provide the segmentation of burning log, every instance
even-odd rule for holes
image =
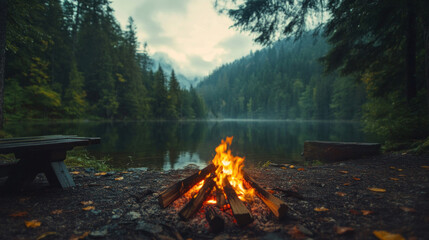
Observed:
[[[238,197],[236,193],[230,184],[227,178],[225,178],[223,182],[223,185],[224,191],[226,195],[228,203],[229,203],[233,213],[238,225],[241,227],[245,226],[253,222],[253,219],[250,213],[244,204]]]
[[[188,191],[196,184],[203,180],[207,175],[215,171],[216,168],[214,164],[211,164],[206,167],[198,172],[183,180],[177,182],[169,187],[160,194],[158,199],[161,207],[164,208],[166,207],[173,202],[182,195]]]
[[[243,176],[245,180],[245,182],[249,185],[254,189],[256,194],[268,207],[278,219],[282,219],[286,216],[288,208],[285,202],[284,202],[271,194],[265,190],[251,177],[245,172],[243,170]]]
[[[216,202],[217,206],[221,209],[225,206],[226,202],[225,196],[221,189],[219,189],[216,185],[216,189],[215,193],[216,197]]]
[[[218,233],[224,230],[224,220],[217,212],[213,206],[209,206],[205,208],[205,215],[206,219],[208,222],[213,233]]]
[[[210,176],[210,177],[206,179],[203,186],[199,191],[196,197],[190,200],[187,205],[183,208],[180,210],[179,215],[183,220],[187,220],[199,210],[202,206],[204,202],[211,193],[215,185],[215,183],[213,179],[214,176]]]

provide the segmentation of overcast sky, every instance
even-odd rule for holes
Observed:
[[[124,30],[128,21],[128,17],[132,16],[137,27],[138,39],[140,43],[147,42],[151,56],[156,53],[167,55],[175,64],[176,71],[189,76],[203,76],[207,75],[217,67],[224,64],[246,55],[252,50],[259,49],[258,45],[253,43],[252,38],[246,33],[241,33],[235,29],[231,29],[232,21],[226,16],[217,14],[213,7],[213,0],[113,0],[111,6],[115,11],[115,15]]]

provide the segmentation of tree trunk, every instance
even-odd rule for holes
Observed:
[[[76,11],[74,23],[72,27],[72,54],[74,58],[75,56],[77,41],[77,31],[80,23],[81,5],[81,1],[77,1]]]
[[[4,105],[4,90],[5,70],[5,60],[6,54],[5,56],[6,44],[6,33],[7,11],[7,0],[0,0],[0,129],[4,128],[3,127],[4,113],[3,109]]]
[[[426,88],[426,94],[427,100],[428,114],[429,112],[429,19],[425,19],[423,20],[424,22],[424,37],[425,55],[425,70]]]
[[[407,12],[406,35],[406,91],[407,101],[409,102],[417,96],[416,77],[416,13],[415,4],[414,0],[407,0]]]

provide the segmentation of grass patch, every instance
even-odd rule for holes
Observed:
[[[105,156],[104,155],[102,159],[98,159],[94,156],[89,154],[89,152],[84,148],[75,148],[75,149],[67,152],[67,156],[65,162],[68,168],[69,167],[75,167],[92,168],[98,171],[112,171],[117,170],[109,165],[108,163],[109,157]]]

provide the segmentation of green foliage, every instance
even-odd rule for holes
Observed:
[[[230,64],[223,66],[216,70],[198,86],[198,90],[202,95],[209,110],[213,116],[225,117],[252,118],[303,119],[359,119],[359,110],[364,98],[364,89],[357,84],[350,82],[336,74],[324,75],[321,64],[316,60],[328,51],[328,46],[321,36],[314,42],[311,35],[307,34],[298,40],[288,39],[275,43],[272,47],[263,49]],[[356,85],[356,87],[346,87],[349,85]]]
[[[113,15],[113,11],[108,0],[43,0],[35,4],[24,0],[8,1],[8,16],[5,87],[5,114],[7,119],[44,118],[70,118],[74,119],[83,117],[113,119],[147,119],[151,118],[164,119],[194,118],[196,112],[202,117],[200,104],[193,104],[196,96],[190,96],[188,90],[181,90],[173,72],[167,89],[167,78],[161,70],[153,75],[151,71],[151,60],[145,43],[143,53],[138,53],[139,44],[136,35],[136,27],[132,18],[123,32]],[[200,108],[195,111],[192,107]]]
[[[65,164],[69,167],[75,167],[92,168],[98,171],[110,171],[117,170],[113,168],[107,163],[110,159],[106,156],[101,159],[98,159],[92,155],[90,155],[88,151],[86,149],[82,149],[76,148],[76,149],[69,151],[67,151],[67,156],[65,162]]]
[[[412,139],[419,139],[427,137],[427,133],[429,130],[429,122],[427,110],[419,106],[424,105],[425,97],[423,92],[420,93],[418,98],[414,99],[412,105],[416,107],[411,107],[404,97],[398,92],[391,92],[386,98],[374,97],[369,98],[363,109],[364,113],[363,121],[364,125],[364,130],[370,133],[375,133],[383,139],[387,139],[391,142],[396,142],[398,143]]]
[[[390,141],[403,141],[425,137],[429,134],[427,127],[429,103],[429,73],[427,69],[429,56],[429,2],[425,0],[405,0],[393,1],[371,0],[356,1],[346,0],[342,1],[334,0],[318,1],[320,0],[272,1],[246,0],[242,1],[228,0],[217,0],[218,8],[234,20],[234,27],[256,34],[255,41],[264,44],[269,44],[280,38],[292,36],[304,37],[309,25],[316,27],[314,34],[323,31],[331,47],[324,55],[322,59],[327,72],[333,73],[337,72],[349,79],[365,83],[368,100],[364,110],[364,120],[367,130],[377,134]],[[337,118],[353,118],[357,116],[347,104],[342,103],[345,99],[354,106],[358,106],[364,100],[362,93],[350,102],[346,93],[356,91],[352,88],[362,88],[351,83],[344,84],[342,79],[333,80],[328,78],[315,82],[313,89],[313,105],[310,100],[311,89],[307,88],[300,100],[301,106],[312,111],[313,118],[324,118],[332,115]],[[331,102],[323,101],[326,95],[333,95]],[[426,102],[419,90],[426,89]],[[336,89],[329,89],[331,83],[337,85]],[[325,23],[320,16],[329,16]],[[323,108],[327,103],[331,109]],[[316,16],[320,21],[314,22]],[[276,79],[272,75],[269,79]]]
[[[82,74],[77,69],[76,63],[73,60],[69,76],[69,84],[65,91],[64,98],[64,111],[66,115],[72,118],[81,118],[88,108],[88,104],[86,100],[86,93],[83,89],[84,85],[84,79]]]

